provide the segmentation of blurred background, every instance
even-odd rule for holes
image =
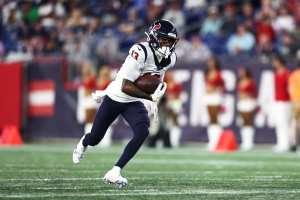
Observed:
[[[274,145],[273,150],[277,152],[295,150],[297,142],[296,132],[299,125],[300,101],[300,74],[298,69],[300,57],[300,1],[296,0],[115,0],[108,1],[100,0],[18,0],[1,0],[0,29],[0,88],[1,93],[0,106],[0,143],[4,145],[56,140],[63,141],[70,138],[77,139],[83,134],[89,131],[98,105],[91,99],[91,93],[96,90],[104,90],[114,77],[128,53],[129,48],[134,44],[145,40],[145,32],[152,21],[156,19],[167,19],[173,22],[179,32],[180,40],[176,47],[177,61],[175,68],[166,75],[168,90],[160,105],[160,119],[158,124],[151,124],[151,134],[146,144],[151,147],[162,146],[167,148],[194,143],[207,143],[207,150],[252,150],[257,143]],[[101,145],[108,146],[113,143],[128,139],[131,135],[130,130],[122,118],[118,118],[110,128]]]

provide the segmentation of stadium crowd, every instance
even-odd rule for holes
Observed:
[[[67,58],[69,65],[69,79],[83,83],[85,90],[82,94],[84,98],[90,96],[92,90],[105,88],[111,79],[111,64],[124,58],[128,53],[128,49],[136,42],[145,39],[144,31],[152,21],[158,18],[163,18],[172,21],[179,31],[180,39],[175,52],[181,62],[207,62],[209,70],[206,75],[207,89],[213,101],[220,100],[224,85],[219,72],[218,60],[211,60],[216,56],[227,54],[234,56],[241,54],[247,54],[259,56],[263,62],[272,62],[279,74],[276,78],[275,84],[280,83],[277,87],[282,93],[276,96],[276,100],[285,102],[289,101],[288,86],[288,75],[286,75],[284,62],[280,58],[287,58],[291,57],[300,59],[300,0],[196,0],[113,0],[109,1],[101,0],[76,0],[72,1],[64,0],[2,0],[0,4],[1,11],[0,18],[0,60],[30,60],[33,56],[46,55],[62,55]],[[178,146],[180,131],[175,117],[183,104],[178,101],[182,87],[177,83],[173,83],[170,75],[167,98],[171,99],[169,109],[165,111],[171,119],[170,126],[176,137],[172,143]],[[251,109],[240,110],[245,125],[244,130],[247,142],[243,143],[245,149],[251,149],[253,145],[253,113],[256,106],[252,104]],[[246,71],[241,70],[240,75],[241,86],[239,84],[240,98],[249,101],[256,98],[255,89],[252,82],[251,75]],[[218,118],[220,102],[213,102],[208,108],[211,123],[208,132],[219,132]],[[282,132],[286,132],[286,127],[278,127],[279,132],[277,136],[283,144],[278,144],[278,151],[289,148],[287,136],[282,136]],[[85,120],[91,124],[96,107],[87,108]],[[299,118],[299,105],[295,104],[297,120]],[[280,55],[279,59],[271,59],[274,54]],[[94,75],[99,69],[98,78]],[[291,108],[284,106],[283,110]],[[282,122],[287,119],[277,119]],[[249,79],[251,84],[247,86]],[[168,140],[165,146],[169,146]],[[213,140],[209,145],[213,146]],[[168,124],[162,121],[163,125]],[[154,145],[154,141],[149,145]]]
[[[72,1],[62,0],[36,0],[28,1],[5,0],[0,2],[1,11],[0,38],[0,57],[11,59],[24,55],[28,59],[34,55],[65,54],[76,70],[82,66],[82,61],[90,60],[97,69],[103,64],[108,64],[127,53],[129,47],[134,43],[144,38],[144,32],[149,23],[158,18],[170,19],[180,31],[181,39],[177,47],[177,54],[180,59],[194,62],[207,60],[211,55],[236,54],[245,52],[265,56],[276,53],[286,56],[299,56],[300,40],[300,2],[296,0],[249,0],[245,1],[231,0],[200,0],[196,1],[190,0],[117,0],[108,1],[100,0],[76,0]]]

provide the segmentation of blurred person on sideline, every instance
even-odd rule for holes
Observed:
[[[106,65],[103,65],[99,70],[98,75],[96,80],[95,89],[98,90],[104,91],[112,81],[112,72],[110,66]],[[100,144],[98,145],[101,147],[108,147],[110,146],[112,142],[112,138],[113,126],[115,123],[112,123],[112,125],[108,127],[108,128]],[[92,117],[95,118],[95,115]],[[95,113],[96,115],[96,111],[95,109]],[[90,128],[89,133],[91,130]],[[97,107],[98,109],[98,106]]]
[[[170,108],[168,108],[167,103],[167,98],[163,97],[159,103],[158,108],[159,109],[158,116],[158,122],[155,123],[152,119],[150,122],[149,135],[148,142],[148,146],[152,148],[156,147],[158,141],[161,140],[162,142],[163,147],[167,148],[171,148],[172,147],[171,143],[170,134],[170,129],[169,122],[168,122],[170,118],[174,118],[174,114]]]
[[[292,120],[292,127],[290,140],[291,144],[291,151],[296,151],[298,146],[300,145],[300,140],[299,136],[300,132],[300,67],[299,67],[293,71],[290,75],[289,80],[289,92],[292,105],[292,115],[293,113]],[[300,63],[297,64],[300,66]]]
[[[182,85],[175,80],[173,71],[168,71],[165,75],[165,81],[168,85],[168,87],[166,91],[167,105],[167,106],[170,110],[169,118],[168,122],[170,131],[170,140],[172,147],[177,147],[180,145],[180,141],[182,133],[178,119],[179,115],[182,110],[183,102],[180,96],[182,93],[183,88]]]
[[[274,56],[272,59],[272,63],[275,68],[274,76],[275,96],[275,101],[273,109],[274,113],[275,127],[277,143],[273,149],[276,152],[285,152],[289,150],[289,137],[291,129],[291,111],[290,98],[288,90],[289,71],[286,66],[285,61],[282,57],[278,56]]]
[[[81,85],[79,86],[78,93],[78,114],[77,112],[78,121],[85,124],[85,133],[89,133],[92,127],[92,125],[98,106],[91,96],[92,92],[97,89],[100,90],[105,90],[111,81],[111,72],[109,67],[107,66],[102,66],[98,73],[98,76],[95,75],[94,69],[90,61],[85,61],[83,65],[82,72]],[[103,145],[106,146],[108,145]]]
[[[238,98],[237,109],[242,120],[242,127],[240,128],[241,142],[241,147],[240,145],[241,150],[246,151],[250,150],[253,148],[254,144],[254,117],[256,106],[256,99],[257,93],[256,84],[249,69],[242,67],[241,67],[238,72],[239,79],[237,88],[238,90]]]
[[[85,132],[89,132],[91,128],[94,117],[96,112],[97,104],[93,100],[91,97],[92,92],[95,90],[96,77],[94,69],[90,61],[84,61],[82,66],[81,83],[78,89],[78,100],[77,119],[79,122],[84,124],[84,130]]]
[[[221,67],[219,62],[217,58],[213,57],[211,57],[208,61],[207,63],[208,67],[205,74],[206,87],[206,91],[205,100],[210,121],[209,124],[207,128],[208,140],[208,148],[209,152],[214,150],[216,146],[222,131],[222,127],[219,123],[219,115],[221,111],[222,102],[223,98],[224,85],[224,81],[221,74]]]

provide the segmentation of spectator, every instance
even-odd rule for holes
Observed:
[[[136,42],[140,36],[139,30],[143,27],[143,22],[141,18],[139,18],[137,11],[138,10],[131,8],[128,12],[128,16],[126,20],[123,20],[123,21],[118,27],[119,32],[121,33],[120,35],[120,39],[123,40],[122,44],[120,45],[122,49],[126,49],[126,50]]]
[[[254,21],[254,9],[252,5],[249,1],[246,1],[242,6],[242,13],[240,19],[240,23],[244,23],[244,24],[248,31],[249,30],[253,30],[255,22]]]
[[[226,36],[228,36],[233,33],[236,29],[238,24],[238,20],[236,10],[236,6],[235,8],[234,4],[228,3],[230,4],[226,4],[224,10],[224,15],[223,20],[224,22],[222,26],[222,33]]]
[[[285,6],[281,6],[279,9],[279,13],[277,17],[275,19],[273,23],[273,26],[276,32],[279,33],[283,31],[292,32],[295,30],[295,22],[292,16],[293,15],[290,15],[286,7]]]
[[[86,24],[87,26],[87,20],[85,16],[83,16],[82,11],[78,8],[74,8],[71,12],[70,16],[69,17],[66,22],[66,26],[71,29],[75,31],[75,30],[79,30],[83,28]]]
[[[117,55],[119,48],[119,43],[118,39],[114,33],[113,30],[109,29],[107,29],[104,34],[101,38],[97,38],[99,39],[96,47],[96,51],[99,61],[98,61],[100,65],[107,64],[108,64],[114,60],[117,56]]]
[[[255,24],[255,28],[257,45],[258,52],[263,54],[266,55],[270,55],[273,51],[273,43],[275,40],[275,32],[272,26],[270,18],[266,16],[261,20],[260,20]]]
[[[184,28],[185,18],[183,12],[181,8],[181,4],[180,1],[176,0],[172,0],[169,5],[163,16],[163,19],[169,20],[169,21],[173,22],[175,26],[175,27],[180,31],[178,32],[182,34],[183,26]]]
[[[250,52],[253,48],[255,44],[255,40],[253,35],[251,32],[247,31],[246,27],[243,25],[239,25],[237,29],[237,32],[231,36],[230,37],[227,44],[227,48],[229,53],[232,54],[237,54],[243,52]]]
[[[190,10],[199,10],[204,9],[207,4],[207,2],[206,2],[207,0],[196,0],[198,1],[192,0],[185,0],[184,3],[184,8]]]
[[[57,53],[61,52],[61,50],[63,46],[63,42],[59,36],[58,30],[56,28],[52,28],[54,29],[49,30],[49,37],[47,42],[46,43],[45,49],[45,53]]]
[[[242,68],[239,69],[238,93],[238,97],[239,99],[237,104],[237,108],[243,124],[240,130],[241,140],[241,150],[246,151],[250,150],[253,148],[254,144],[254,122],[253,124],[254,118],[254,114],[256,106],[256,97],[257,93],[256,89],[256,85],[251,73],[248,69],[242,67]]]
[[[72,37],[67,41],[65,42],[64,47],[64,51],[66,52],[69,63],[69,79],[72,80],[78,80],[81,68],[82,62],[88,60],[89,60],[89,48],[85,42],[84,44],[84,41],[77,37]]]
[[[218,9],[216,6],[212,6],[208,8],[208,15],[206,19],[204,21],[202,25],[201,31],[201,35],[204,36],[210,34],[214,35],[218,35],[220,34],[220,30],[223,23],[223,22],[220,16],[219,15]]]
[[[297,40],[295,36],[293,34],[286,32],[285,32],[281,34],[281,35],[278,39],[278,51],[281,56],[286,56],[290,57],[297,56],[299,52],[300,48],[299,40]]]
[[[146,27],[148,25],[154,20],[162,17],[164,9],[164,1],[162,0],[151,0],[148,7],[145,19],[145,23]]]
[[[264,17],[270,17],[272,20],[276,15],[275,9],[274,9],[272,4],[272,0],[261,0],[261,6],[260,10],[257,11],[255,18],[258,20],[262,19]]]
[[[289,0],[286,2],[288,10],[290,10],[293,15],[293,19],[294,18],[296,23],[299,23],[300,21],[300,1],[296,0]]]
[[[191,38],[190,42],[186,40],[182,39],[180,40],[176,49],[176,53],[179,59],[188,62],[204,62],[208,60],[208,58],[210,58],[212,54],[209,48],[203,43],[201,39],[198,35],[195,34],[191,36]]]

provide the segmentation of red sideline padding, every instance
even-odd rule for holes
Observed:
[[[12,125],[9,125],[4,127],[0,137],[0,145],[19,145],[23,144],[23,140],[22,139],[19,131],[17,127]]]
[[[17,126],[19,128],[21,127],[22,103],[22,75],[23,77],[22,64],[20,63],[0,63],[0,89],[1,93],[0,108],[0,129],[3,129],[5,125],[9,125],[8,124]]]
[[[231,130],[229,129],[222,132],[217,145],[215,151],[218,152],[227,152],[236,151],[238,149],[238,145],[234,132]]]

